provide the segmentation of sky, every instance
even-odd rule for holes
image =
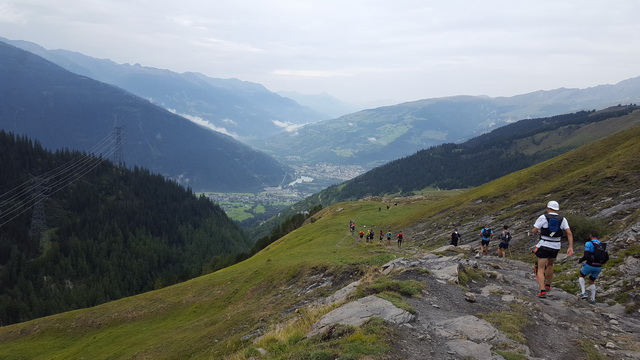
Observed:
[[[562,88],[585,88],[603,84],[611,84],[640,75],[640,20],[640,1],[636,0],[537,0],[533,1],[473,0],[263,0],[0,0],[0,36],[13,40],[31,41],[49,49],[65,49],[121,63],[139,64],[179,72],[199,72],[214,78],[233,78],[262,84],[272,91],[294,91],[307,94],[325,93],[354,104],[397,103],[421,99],[457,95],[511,96],[535,91]]]

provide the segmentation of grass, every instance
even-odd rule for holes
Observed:
[[[403,296],[409,297],[418,295],[425,288],[424,284],[414,280],[403,280],[405,281],[394,280],[389,276],[380,276],[373,281],[372,283],[362,286],[359,293],[360,297],[373,294],[378,294],[386,292],[393,292]]]
[[[511,352],[499,350],[495,350],[495,352],[507,360],[525,360],[530,359],[525,355]]]
[[[0,328],[0,358],[27,358],[31,359],[76,358],[109,359],[134,354],[138,357],[150,357],[155,359],[174,358],[178,353],[197,358],[221,358],[248,346],[241,338],[258,327],[286,320],[286,309],[297,308],[301,295],[297,290],[306,286],[305,281],[312,273],[320,271],[340,277],[342,273],[372,266],[379,266],[393,258],[395,249],[388,249],[380,245],[357,243],[347,230],[348,221],[353,218],[359,223],[398,229],[397,223],[407,214],[417,209],[418,205],[410,205],[387,212],[377,212],[377,203],[356,202],[341,204],[342,210],[333,207],[320,211],[316,221],[277,241],[252,258],[223,270],[166,288],[94,307]]]
[[[509,303],[508,305],[513,309],[510,311],[497,312],[478,314],[478,316],[486,321],[491,323],[509,338],[520,343],[525,343],[526,340],[522,331],[529,323],[529,318],[527,309],[523,305],[519,304]]]
[[[472,282],[482,280],[484,277],[484,273],[481,269],[465,266],[458,272],[458,284],[463,287],[465,287]]]
[[[597,213],[594,203],[600,198],[621,197],[620,192],[639,189],[640,149],[637,145],[640,132],[638,128],[553,159],[476,188],[445,196],[440,194],[420,200],[402,199],[388,210],[379,211],[380,201],[347,202],[325,208],[314,216],[315,220],[275,242],[251,258],[225,269],[183,283],[87,309],[74,311],[0,328],[0,358],[37,359],[89,358],[94,359],[133,358],[171,359],[178,358],[221,359],[232,355],[243,356],[258,350],[252,339],[242,340],[243,336],[261,329],[275,329],[301,316],[305,317],[289,330],[283,329],[281,337],[266,338],[262,346],[269,349],[271,358],[327,358],[383,358],[390,349],[389,342],[393,335],[384,324],[374,320],[360,329],[346,328],[334,331],[335,337],[324,339],[307,339],[302,336],[317,314],[300,314],[304,309],[303,303],[315,295],[303,293],[313,275],[325,275],[351,282],[369,270],[407,252],[375,242],[370,244],[356,242],[347,229],[349,220],[355,220],[358,226],[397,233],[400,229],[406,234],[404,245],[430,244],[438,238],[424,229],[449,229],[453,220],[458,224],[474,223],[485,214],[522,219],[533,218],[539,214],[548,198],[564,199],[563,208],[591,208],[591,213]],[[522,341],[522,327],[527,324],[526,311],[515,308],[510,311],[485,315],[486,319],[516,341]],[[375,286],[385,296],[398,297],[395,282],[382,279]],[[614,231],[638,220],[640,212],[616,222]],[[477,273],[464,269],[461,282],[473,280]],[[636,254],[640,249],[631,247],[629,251]]]
[[[586,360],[604,360],[607,358],[601,354],[601,351],[596,348],[595,342],[588,340],[579,340],[580,349],[585,353],[580,357]]]
[[[245,360],[259,354],[258,347],[267,350],[267,359],[360,359],[364,357],[370,359],[384,359],[391,349],[390,341],[393,337],[393,332],[382,319],[373,317],[360,328],[341,325],[336,326],[327,334],[313,338],[306,338],[303,331],[305,326],[293,325],[279,333],[267,336],[251,347],[231,356],[230,360]]]
[[[405,297],[409,297],[418,296],[426,286],[422,283],[414,280],[405,280],[401,281],[397,280],[393,280],[390,276],[385,275],[376,278],[370,283],[360,286],[355,297],[362,297],[374,294],[381,298],[389,301],[397,307],[413,314],[417,312],[402,298]]]

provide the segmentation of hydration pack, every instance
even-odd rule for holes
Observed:
[[[541,228],[541,235],[547,236],[553,238],[560,238],[563,236],[563,232],[561,228],[562,223],[564,218],[560,215],[544,214],[544,215],[547,220],[548,224],[548,228]]]
[[[592,266],[601,266],[609,260],[609,256],[606,248],[607,244],[602,242],[597,243],[592,241],[591,242],[594,248],[592,255],[589,258],[587,263]]]

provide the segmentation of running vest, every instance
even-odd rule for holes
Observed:
[[[559,215],[550,214],[546,213],[544,215],[548,223],[548,227],[542,227],[540,233],[542,241],[543,240],[551,242],[560,242],[564,233],[561,227],[564,218]]]

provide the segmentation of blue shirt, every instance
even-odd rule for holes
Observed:
[[[602,243],[597,239],[591,239],[591,240],[586,242],[585,245],[585,252],[594,252],[595,249],[593,243],[597,244]]]
[[[486,240],[485,241],[492,239],[489,237],[485,237],[483,233],[484,232],[483,230],[487,229],[491,232],[489,233],[492,234],[494,233],[493,230],[487,228],[483,228],[480,232],[481,237],[482,235],[482,240]]]

